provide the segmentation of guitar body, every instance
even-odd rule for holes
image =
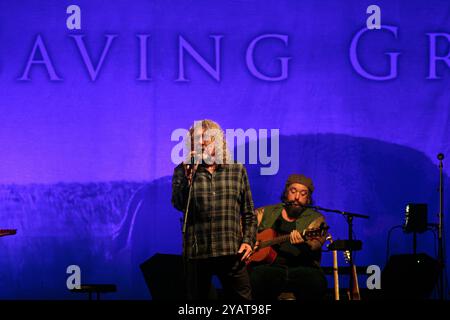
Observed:
[[[257,234],[257,248],[250,256],[246,261],[247,264],[254,263],[265,263],[272,264],[275,260],[277,256],[277,252],[271,247],[274,245],[279,244],[290,241],[290,234],[278,236],[275,230],[269,228]],[[312,237],[316,237],[323,236],[327,233],[328,227],[323,224],[319,228],[313,229],[305,230],[300,234],[302,238],[306,241]]]
[[[277,256],[277,252],[270,246],[268,246],[259,249],[253,253],[247,261],[247,263],[267,263],[272,264],[275,260]],[[267,241],[277,238],[277,234],[274,230],[269,228],[257,234],[257,242],[261,243]]]

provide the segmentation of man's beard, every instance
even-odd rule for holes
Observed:
[[[288,216],[289,217],[293,219],[297,219],[303,212],[305,209],[305,208],[301,206],[296,206],[291,204],[289,205],[285,205],[285,209]]]

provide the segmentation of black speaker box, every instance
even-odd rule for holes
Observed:
[[[140,267],[153,300],[185,300],[185,286],[183,266],[182,258],[180,255],[164,254],[157,253],[140,265]]]
[[[437,282],[440,269],[438,261],[425,254],[408,254],[392,255],[382,273],[381,286],[385,296],[391,299],[425,299],[429,298]]]

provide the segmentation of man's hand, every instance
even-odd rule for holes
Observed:
[[[250,255],[252,251],[252,249],[250,245],[246,243],[242,243],[238,252],[240,254],[242,254],[241,261],[243,261],[247,259]]]
[[[297,230],[293,230],[290,234],[290,240],[291,244],[299,244],[304,242],[304,240],[301,236],[300,234]]]

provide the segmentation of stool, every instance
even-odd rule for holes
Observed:
[[[116,292],[117,288],[115,284],[85,284],[80,286],[80,288],[76,289],[71,289],[72,292],[87,293],[88,293],[88,299],[92,301],[92,294],[95,293],[97,294],[97,299],[95,300],[100,300],[100,293],[105,293]]]

